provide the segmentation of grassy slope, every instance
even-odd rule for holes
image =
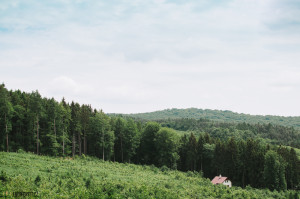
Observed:
[[[30,191],[37,192],[41,198],[130,198],[213,198],[233,198],[285,198],[289,192],[271,192],[267,190],[260,190],[249,188],[244,190],[240,188],[234,187],[230,189],[222,186],[213,186],[210,181],[192,173],[185,173],[177,171],[163,171],[155,167],[105,162],[95,159],[89,158],[72,160],[67,158],[58,158],[42,156],[38,156],[27,153],[12,153],[0,152],[0,170],[4,171],[9,179],[6,183],[0,182],[0,194],[4,191],[8,191],[8,193],[20,191]],[[6,175],[2,173],[0,177],[1,180]],[[36,180],[36,176],[40,176],[41,181]]]
[[[235,113],[231,111],[226,111],[214,110],[204,109],[189,108],[187,109],[168,109],[160,111],[151,112],[145,113],[129,114],[129,116],[149,120],[154,120],[165,119],[172,118],[170,119],[183,118],[192,118],[197,119],[204,118],[209,119],[214,121],[229,122],[236,122],[257,123],[271,123],[280,125],[285,126],[291,126],[300,129],[300,117],[290,117],[276,116],[272,116],[266,115],[268,116],[255,115],[243,114]]]

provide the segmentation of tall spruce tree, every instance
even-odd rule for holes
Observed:
[[[38,91],[35,91],[30,94],[29,107],[29,112],[33,121],[32,121],[34,124],[34,128],[36,132],[36,153],[39,154],[40,138],[40,120],[43,115],[44,108],[42,105],[42,100],[41,96]]]
[[[142,133],[141,138],[140,149],[141,153],[140,158],[141,163],[146,164],[155,164],[156,156],[158,152],[157,153],[156,148],[154,142],[156,135],[160,129],[160,125],[156,122],[148,122],[145,127]]]
[[[280,158],[277,153],[271,150],[269,150],[265,155],[264,175],[265,185],[271,190],[285,190],[286,188],[286,184],[284,170],[284,165],[281,161]]]
[[[9,132],[11,132],[12,128],[12,120],[11,122],[13,115],[13,107],[10,101],[7,89],[6,89],[4,84],[1,84],[0,87],[0,124],[2,124],[1,127],[2,125],[1,131],[4,132],[6,139],[6,151],[9,152]]]

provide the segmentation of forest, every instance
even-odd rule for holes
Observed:
[[[178,119],[186,118],[193,119],[207,119],[218,122],[240,123],[247,122],[245,123],[255,124],[259,123],[264,124],[275,124],[283,126],[293,127],[299,129],[300,129],[300,116],[295,117],[290,117],[276,116],[268,115],[264,116],[260,115],[252,115],[240,113],[236,113],[228,110],[223,111],[219,110],[201,109],[194,108],[180,109],[173,108],[159,111],[144,113],[127,114],[125,115],[141,119],[152,120]]]
[[[300,163],[297,153],[299,146],[299,131],[295,128],[273,124],[233,123],[218,122],[206,119],[170,119],[150,121],[122,115],[107,115],[101,110],[93,109],[91,105],[80,104],[75,102],[68,103],[64,98],[59,102],[52,98],[50,99],[41,96],[38,91],[28,93],[18,90],[14,91],[6,89],[4,83],[0,87],[0,151],[13,152],[21,151],[32,152],[38,155],[43,155],[59,157],[95,157],[102,160],[123,163],[132,163],[140,165],[152,165],[157,167],[183,171],[194,171],[207,178],[212,178],[217,175],[221,174],[232,179],[233,185],[243,187],[264,188],[280,191],[289,189],[300,190]]]

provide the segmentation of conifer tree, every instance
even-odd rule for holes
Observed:
[[[3,131],[5,135],[6,139],[6,151],[9,152],[9,132],[11,132],[12,128],[12,122],[11,120],[13,116],[13,107],[10,101],[7,89],[6,89],[4,84],[1,84],[0,87],[0,123],[2,127],[1,131]]]

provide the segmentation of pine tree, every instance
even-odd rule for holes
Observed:
[[[201,134],[198,139],[197,146],[197,151],[198,166],[199,168],[197,169],[202,171],[203,169],[203,157],[204,147],[205,141],[203,136]]]
[[[156,135],[160,128],[160,126],[158,123],[154,122],[148,122],[145,127],[142,133],[141,138],[140,149],[141,153],[140,158],[141,156],[141,163],[146,164],[155,164],[156,162],[155,163],[157,152],[154,143],[154,141],[156,137]]]
[[[0,87],[0,125],[1,123],[3,127],[1,130],[5,133],[6,141],[6,151],[9,152],[9,132],[11,132],[12,128],[12,123],[13,111],[14,113],[13,107],[10,101],[7,89],[6,89],[4,84],[1,84]]]
[[[196,170],[197,154],[197,142],[196,138],[192,132],[189,138],[188,148],[187,155],[187,160],[188,170],[196,171],[194,170]]]
[[[271,150],[265,154],[265,158],[264,175],[265,185],[271,190],[285,190],[286,188],[286,184],[284,170],[284,165],[281,161],[277,153]]]
[[[29,112],[33,120],[36,132],[36,153],[39,154],[40,138],[40,120],[43,115],[44,108],[42,105],[42,101],[41,96],[38,91],[37,91],[30,93],[29,108]]]

